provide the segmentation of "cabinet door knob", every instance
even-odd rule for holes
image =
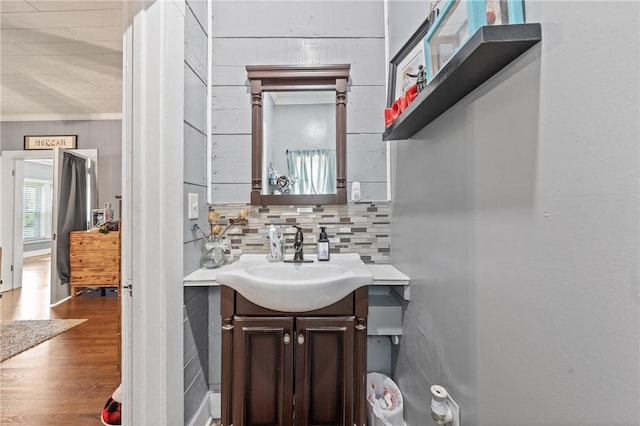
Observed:
[[[283,339],[283,341],[285,345],[290,343],[291,339],[289,333],[285,333]]]
[[[303,345],[305,340],[305,338],[303,334],[299,334],[297,338],[297,341],[299,345]]]

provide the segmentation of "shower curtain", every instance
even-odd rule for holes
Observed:
[[[287,150],[287,160],[289,172],[289,177],[293,179],[292,194],[332,194],[336,193],[336,167],[335,150],[327,149],[318,149],[314,150]]]
[[[57,271],[62,284],[68,283],[70,279],[69,248],[69,235],[71,231],[87,229],[87,187],[86,183],[87,173],[86,160],[65,152],[62,159],[62,170],[60,184],[60,197],[58,209],[57,261]]]

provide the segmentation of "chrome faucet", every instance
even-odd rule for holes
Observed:
[[[302,228],[294,225],[297,230],[295,237],[293,246],[294,248],[294,255],[293,262],[304,262],[303,249],[303,242],[304,238],[303,235]]]

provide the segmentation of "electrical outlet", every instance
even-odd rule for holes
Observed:
[[[361,200],[361,187],[360,182],[356,182],[358,181],[352,183],[352,188],[351,195],[352,201],[356,202]]]
[[[196,193],[189,193],[188,196],[188,219],[197,219],[198,217],[198,194]]]

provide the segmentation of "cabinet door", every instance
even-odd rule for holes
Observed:
[[[295,380],[295,400],[296,426],[353,426],[354,372],[354,317],[338,317],[316,318],[303,317],[296,319],[295,361],[296,365]]]
[[[232,422],[234,426],[293,426],[293,317],[236,317],[234,323],[232,372],[233,378],[233,407]]]

